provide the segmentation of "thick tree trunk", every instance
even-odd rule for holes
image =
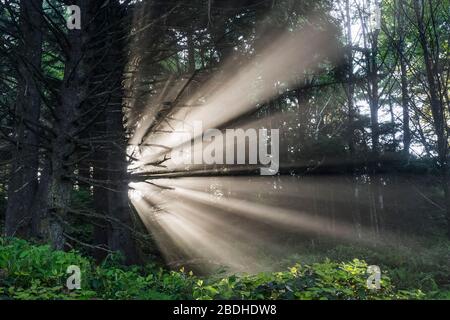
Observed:
[[[108,128],[110,133],[114,132],[116,136],[114,143],[108,153],[108,180],[113,190],[111,188],[107,191],[108,207],[108,214],[112,219],[111,221],[108,239],[110,249],[114,251],[119,251],[123,253],[127,264],[138,263],[138,257],[132,233],[130,229],[133,225],[131,217],[132,211],[129,205],[128,194],[127,161],[125,155],[126,146],[121,110],[111,109],[108,113]]]
[[[133,225],[132,216],[132,211],[129,204],[128,193],[129,186],[127,152],[127,139],[124,124],[123,101],[123,73],[125,66],[125,54],[123,50],[124,44],[121,40],[122,31],[120,25],[110,25],[110,32],[106,42],[115,44],[110,48],[109,53],[104,62],[104,70],[108,80],[104,81],[112,93],[106,108],[106,131],[109,141],[106,147],[107,159],[107,176],[108,186],[106,193],[108,208],[107,214],[109,219],[108,242],[109,248],[114,251],[120,251],[125,257],[125,262],[129,264],[133,264],[138,262],[138,256],[134,238],[132,232]],[[108,23],[115,23],[118,21],[123,21],[123,13],[118,2],[114,1],[108,5]]]
[[[42,221],[41,230],[46,238],[50,241],[55,249],[63,249],[65,243],[64,228],[69,207],[73,183],[72,177],[75,169],[74,160],[76,150],[75,139],[78,128],[78,122],[81,106],[87,95],[87,81],[85,45],[88,41],[84,26],[88,19],[88,0],[79,0],[73,3],[81,7],[82,26],[81,30],[75,29],[68,31],[67,38],[69,47],[66,59],[64,77],[60,94],[60,102],[57,108],[54,131],[56,135],[52,143],[51,168],[48,189],[48,209]]]
[[[39,88],[36,78],[36,73],[41,69],[42,45],[42,25],[43,19],[42,0],[21,0],[20,5],[20,54],[18,58],[18,70],[19,74],[18,85],[18,92],[15,113],[15,138],[16,142],[13,154],[11,173],[8,189],[8,201],[5,222],[5,232],[7,236],[29,237],[31,226],[31,207],[38,185],[39,147],[38,128],[37,124],[39,120],[41,103]]]
[[[93,189],[94,197],[94,208],[96,213],[104,217],[94,221],[93,240],[93,244],[97,247],[108,247],[108,225],[106,218],[108,211],[108,194],[106,188],[100,184],[96,184]],[[93,177],[95,182],[107,181],[108,178],[106,169],[107,165],[107,155],[102,148],[95,151],[94,163],[94,173]],[[102,261],[106,256],[106,252],[103,250],[95,250],[93,254],[97,261]]]
[[[32,214],[31,231],[31,236],[34,238],[41,239],[43,238],[42,225],[43,218],[44,219],[49,208],[48,205],[47,196],[49,188],[50,181],[51,167],[51,159],[44,155],[43,162],[43,167],[40,173],[40,179],[38,188],[31,209]]]

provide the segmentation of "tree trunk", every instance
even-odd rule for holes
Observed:
[[[419,40],[423,53],[427,83],[428,84],[429,98],[437,142],[438,160],[441,173],[441,184],[444,194],[444,199],[447,223],[448,233],[450,239],[450,194],[448,180],[448,164],[447,157],[448,149],[446,123],[444,111],[444,107],[440,98],[440,94],[438,87],[439,76],[436,64],[439,57],[437,57],[435,62],[430,51],[430,43],[427,37],[427,32],[424,17],[424,12],[425,10],[423,1],[419,0],[414,0],[414,8],[418,24]]]
[[[354,104],[354,81],[353,60],[352,43],[353,43],[351,27],[351,22],[350,7],[349,0],[346,0],[345,4],[346,28],[347,45],[348,47],[346,51],[346,69],[347,83],[345,87],[346,89],[347,102],[348,114],[348,131],[347,135],[349,150],[349,152],[352,162],[355,149],[354,126],[355,111]]]
[[[76,29],[68,30],[67,38],[69,47],[66,58],[64,77],[60,94],[60,102],[56,109],[56,118],[54,129],[56,135],[52,143],[51,170],[48,188],[48,210],[42,222],[41,229],[44,235],[51,243],[55,249],[63,249],[65,244],[64,229],[67,214],[70,204],[71,193],[73,188],[73,182],[72,178],[75,168],[75,161],[76,147],[74,139],[77,135],[78,123],[81,107],[87,97],[87,79],[85,46],[88,40],[84,26],[89,19],[88,0],[79,0],[74,3],[79,6],[81,10],[82,26],[81,30]]]
[[[93,241],[94,246],[108,247],[108,225],[106,219],[108,211],[108,196],[106,188],[99,183],[98,183],[93,187],[94,199],[94,208],[96,213],[104,217],[102,218],[94,220]],[[108,178],[106,170],[107,163],[107,155],[102,148],[98,148],[95,153],[94,162],[94,173],[93,177],[95,182],[107,181]],[[97,261],[102,261],[106,256],[105,251],[101,250],[94,250],[93,255]]]
[[[409,121],[410,123],[409,108],[409,98],[407,76],[407,68],[405,54],[405,36],[403,10],[403,0],[399,0],[397,8],[397,19],[399,40],[398,42],[397,49],[399,57],[400,68],[402,105],[403,120],[403,150],[405,158],[409,160],[409,155],[411,140],[411,135]]]
[[[127,141],[124,124],[123,101],[123,73],[125,66],[125,55],[123,51],[124,44],[120,41],[122,33],[120,26],[111,25],[111,32],[108,41],[110,43],[115,43],[105,61],[105,68],[106,72],[109,76],[108,86],[112,93],[106,108],[106,128],[107,134],[110,140],[107,147],[107,171],[109,187],[107,191],[108,207],[108,215],[111,219],[110,227],[108,237],[109,248],[114,251],[120,251],[125,257],[125,262],[129,264],[133,264],[138,262],[138,256],[136,247],[131,228],[133,227],[132,214],[131,208],[129,204],[128,193],[129,188],[127,152]],[[123,14],[117,1],[110,2],[107,20],[113,23],[123,20]]]
[[[379,130],[378,111],[379,107],[378,78],[378,68],[377,64],[378,44],[378,29],[372,33],[372,43],[369,61],[369,88],[371,123],[372,150],[373,152],[374,162],[378,161],[379,147]]]
[[[31,228],[31,208],[38,184],[39,151],[38,123],[40,116],[41,99],[36,74],[41,68],[42,46],[42,25],[43,21],[42,0],[21,0],[20,5],[20,19],[19,26],[21,35],[20,42],[20,53],[18,59],[18,70],[19,74],[18,85],[18,90],[15,113],[15,138],[16,142],[13,154],[11,173],[8,189],[8,201],[5,222],[5,232],[7,236],[29,237]]]

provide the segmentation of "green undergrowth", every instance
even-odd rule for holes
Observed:
[[[381,278],[381,288],[377,290],[367,288],[367,263],[363,260],[353,259],[343,263],[327,259],[321,262],[308,264],[294,263],[284,271],[262,273],[250,275],[240,274],[223,276],[213,275],[206,277],[199,277],[182,269],[178,271],[170,271],[153,264],[127,267],[120,264],[119,255],[111,255],[102,265],[97,265],[90,259],[75,251],[68,252],[54,251],[48,246],[31,244],[23,240],[0,238],[0,299],[137,299],[141,300],[152,299],[290,299],[419,299],[427,298],[427,292],[414,288],[397,288],[387,270],[383,270]],[[66,281],[69,276],[66,272],[69,265],[79,266],[81,273],[81,289],[69,291],[66,287]]]
[[[324,261],[325,257],[333,261],[348,261],[356,258],[365,261],[370,265],[378,265],[382,270],[387,272],[392,282],[398,290],[407,290],[410,288],[416,288],[427,293],[428,298],[450,299],[450,242],[442,237],[435,239],[429,239],[423,240],[415,244],[405,245],[399,241],[387,246],[372,247],[357,245],[332,245],[312,248],[304,247],[298,250],[302,254],[295,254],[285,259],[279,264],[278,268],[286,268],[298,261],[308,264],[319,263]]]

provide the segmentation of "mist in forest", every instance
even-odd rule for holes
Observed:
[[[329,270],[342,269],[342,259],[358,265],[364,278],[370,264],[390,267],[396,288],[409,289],[448,290],[450,219],[449,121],[450,117],[449,1],[399,0],[386,1],[364,0],[107,0],[103,1],[73,0],[7,0],[0,4],[0,250],[11,250],[0,263],[0,297],[8,296],[2,278],[14,274],[31,274],[22,270],[10,270],[12,257],[21,257],[22,245],[42,246],[54,254],[80,254],[100,268],[133,266],[159,268],[172,275],[181,271],[181,278],[239,273],[277,272],[293,265],[315,262],[335,265]],[[189,298],[213,298],[197,292],[189,286]],[[287,298],[302,297],[306,291],[301,288]],[[286,279],[301,277],[296,266]],[[392,287],[386,296],[393,297]]]

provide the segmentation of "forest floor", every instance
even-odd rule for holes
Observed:
[[[280,270],[253,274],[232,274],[219,272],[205,276],[198,276],[184,268],[174,271],[152,263],[142,266],[122,266],[119,255],[111,255],[100,265],[95,264],[92,259],[74,251],[69,252],[53,251],[49,246],[37,245],[21,240],[0,238],[0,299],[260,299],[450,299],[450,243],[443,239],[431,242],[421,250],[403,247],[399,245],[395,248],[365,248],[360,246],[323,244],[319,246],[304,246],[298,254],[293,255],[277,263],[274,268]],[[71,265],[79,266],[81,273],[81,290],[68,290],[66,285],[69,275],[66,268]],[[367,267],[373,264],[381,268],[381,280],[379,289],[368,289],[367,284]]]

